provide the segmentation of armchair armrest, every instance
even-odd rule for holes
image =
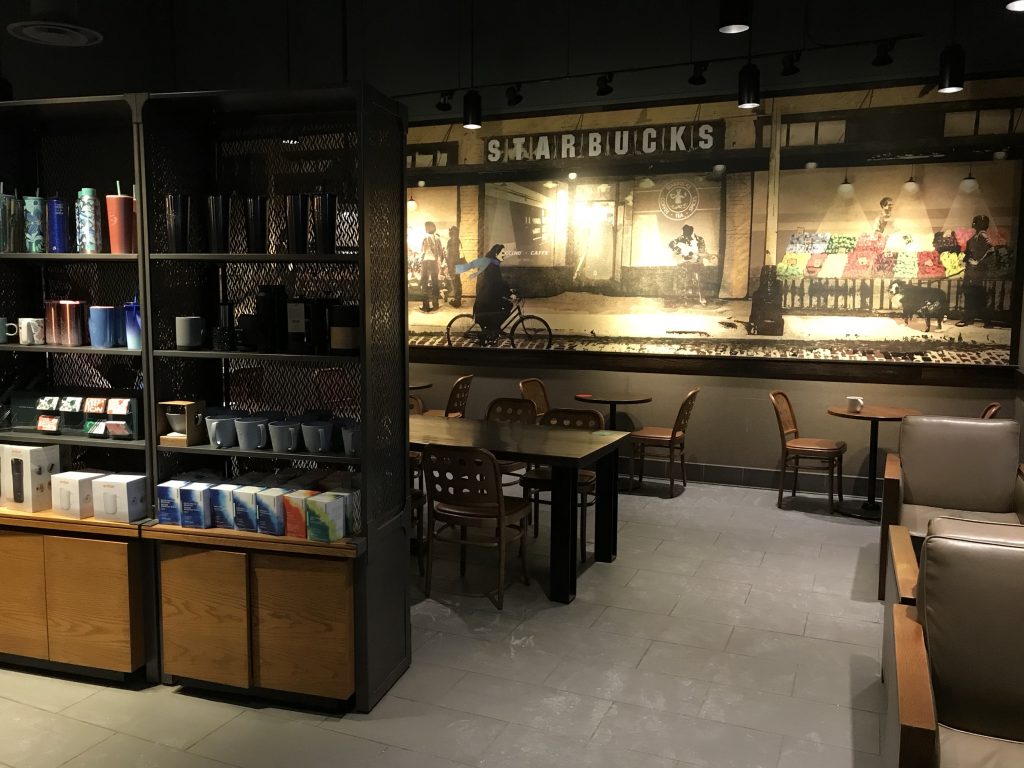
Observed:
[[[1024,463],[1019,464],[1015,482],[1013,503],[1014,501],[1014,509],[1022,525],[1024,525]]]
[[[892,633],[885,640],[892,645],[887,654],[889,665],[885,674],[889,697],[887,720],[886,752],[899,759],[886,763],[905,768],[936,765],[937,725],[927,655],[922,626],[914,619],[915,609],[905,605],[891,605]]]
[[[887,567],[889,548],[889,530],[890,526],[899,524],[902,499],[901,480],[902,476],[900,456],[896,453],[888,453],[886,457],[883,478],[882,505],[880,524],[880,542],[878,588],[878,600],[886,599]]]
[[[916,605],[916,590],[919,574],[919,566],[908,527],[893,525],[889,529],[889,568],[886,594],[892,602],[905,605]]]

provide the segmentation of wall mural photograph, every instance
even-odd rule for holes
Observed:
[[[410,344],[432,346],[571,350],[668,355],[740,356],[849,361],[1009,364],[1021,166],[1018,161],[992,159],[977,163],[937,162],[784,170],[779,175],[777,233],[773,243],[766,243],[767,171],[734,174],[718,163],[704,172],[622,177],[568,174],[542,181],[496,181],[475,185],[414,189],[408,212]]]

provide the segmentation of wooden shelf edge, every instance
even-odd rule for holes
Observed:
[[[126,523],[89,518],[80,519],[59,515],[51,511],[44,511],[32,513],[16,511],[5,507],[0,507],[0,526],[41,529],[60,532],[90,534],[129,539],[140,538],[139,530],[142,522]]]
[[[365,539],[361,537],[348,538],[332,543],[322,543],[294,537],[278,536],[221,528],[199,529],[155,523],[141,526],[141,538],[196,544],[208,546],[267,551],[335,558],[355,559],[365,551]]]

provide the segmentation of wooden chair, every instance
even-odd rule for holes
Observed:
[[[991,419],[996,417],[1002,407],[999,402],[990,402],[983,410],[980,418],[985,419]]]
[[[535,424],[537,419],[536,409],[532,401],[516,398],[500,398],[493,400],[489,405],[486,413],[485,420],[493,422]],[[511,480],[503,482],[503,486],[517,485],[521,477],[521,473],[527,469],[526,462],[499,459],[499,467],[503,476],[511,476]]]
[[[537,415],[542,416],[551,409],[545,386],[541,380],[537,378],[529,378],[520,381],[518,386],[521,394],[524,399],[532,401],[536,408]]]
[[[435,540],[459,544],[460,551],[460,575],[466,574],[466,546],[492,547],[498,550],[498,587],[486,595],[498,609],[502,610],[508,544],[518,540],[524,583],[529,584],[527,568],[527,527],[529,523],[530,507],[526,499],[503,496],[500,471],[494,455],[482,449],[429,444],[425,447],[423,460],[427,491],[427,525],[426,529],[427,555],[424,593],[429,597],[430,592]],[[466,530],[471,528],[483,529],[492,535],[487,537],[469,537]]]
[[[419,451],[412,450],[409,452],[410,470],[410,481],[412,485],[422,490],[422,453]],[[409,395],[409,411],[410,415],[418,415],[424,413],[424,405],[421,399],[414,395]]]
[[[647,448],[653,448],[668,451],[668,471],[670,490],[669,497],[674,497],[674,465],[676,452],[679,452],[680,469],[683,488],[686,488],[685,435],[689,419],[700,390],[699,387],[690,391],[682,403],[672,428],[658,427],[646,427],[631,433],[633,439],[630,466],[630,488],[633,483],[635,461],[639,456],[640,466],[638,485],[643,486],[644,464]]]
[[[771,391],[770,397],[777,418],[781,440],[782,458],[778,500],[777,505],[781,508],[787,469],[791,466],[793,470],[793,483],[792,496],[796,495],[801,460],[821,463],[813,469],[827,469],[829,478],[828,485],[829,508],[833,505],[835,477],[838,477],[838,492],[839,502],[843,500],[842,482],[843,474],[842,466],[843,456],[847,447],[845,442],[819,438],[800,437],[795,415],[787,395],[781,391]]]
[[[424,547],[424,524],[427,496],[421,489],[411,488],[410,493],[410,507],[418,569],[420,577],[425,576],[423,551]]]
[[[436,409],[426,411],[424,415],[451,418],[465,418],[466,407],[474,375],[464,375],[455,381],[451,389],[446,407],[443,411]]]
[[[591,431],[604,429],[603,415],[596,410],[576,409],[551,409],[538,419],[538,424],[550,427]],[[552,491],[552,477],[550,467],[539,467],[526,471],[520,480],[525,496],[533,503],[534,538],[539,535],[539,505],[551,503],[540,499],[540,493]],[[577,478],[580,517],[579,534],[580,561],[586,562],[586,513],[588,506],[593,506],[596,502],[596,472],[589,470],[579,470]]]

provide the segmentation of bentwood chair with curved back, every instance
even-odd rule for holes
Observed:
[[[678,452],[682,485],[686,488],[685,435],[689,419],[700,390],[699,387],[690,391],[683,401],[678,411],[673,427],[645,427],[631,433],[632,441],[632,449],[630,463],[630,488],[633,483],[635,461],[638,457],[640,461],[638,485],[643,486],[644,464],[647,448],[666,450],[668,455],[669,498],[673,497],[675,480],[674,467],[676,453]]]
[[[845,442],[821,438],[808,438],[800,436],[794,411],[787,395],[781,391],[771,391],[770,396],[777,419],[780,433],[782,456],[778,500],[777,504],[781,508],[787,468],[793,468],[793,482],[792,495],[796,496],[801,461],[815,462],[811,468],[828,470],[828,496],[830,510],[833,506],[834,488],[837,483],[839,502],[843,501],[842,482],[843,473],[842,466],[843,456],[847,448]]]
[[[486,413],[485,420],[491,422],[535,424],[537,420],[536,408],[532,401],[518,398],[499,398],[492,401],[489,405]],[[502,486],[517,485],[523,472],[527,469],[527,463],[520,461],[498,459],[498,463],[503,476],[509,475],[513,478]]]
[[[530,378],[519,381],[519,389],[523,398],[532,401],[536,408],[537,416],[543,416],[551,408],[544,383],[539,378]]]
[[[435,409],[426,411],[424,415],[451,418],[465,418],[467,404],[474,376],[471,374],[460,377],[452,386],[445,410]]]
[[[982,411],[980,418],[985,419],[991,419],[996,417],[1002,407],[999,402],[990,402]]]
[[[498,609],[502,610],[508,544],[518,542],[524,583],[529,584],[527,565],[527,528],[529,524],[530,508],[527,499],[503,496],[500,471],[494,455],[483,449],[428,444],[424,449],[423,465],[427,489],[427,559],[424,592],[429,597],[430,593],[435,540],[458,544],[460,551],[460,574],[464,576],[466,571],[466,546],[498,549],[498,581],[496,589],[486,595]],[[487,535],[475,537],[468,536],[469,529],[480,529]]]
[[[551,409],[538,419],[538,424],[555,428],[594,431],[604,429],[604,417],[599,411],[583,409]],[[535,538],[539,533],[539,505],[551,503],[540,499],[540,493],[552,491],[552,475],[550,467],[538,467],[523,473],[520,483],[523,487],[525,497],[533,503],[534,533]],[[580,469],[577,476],[580,519],[579,527],[580,561],[586,561],[586,509],[596,503],[596,473],[590,470]]]

